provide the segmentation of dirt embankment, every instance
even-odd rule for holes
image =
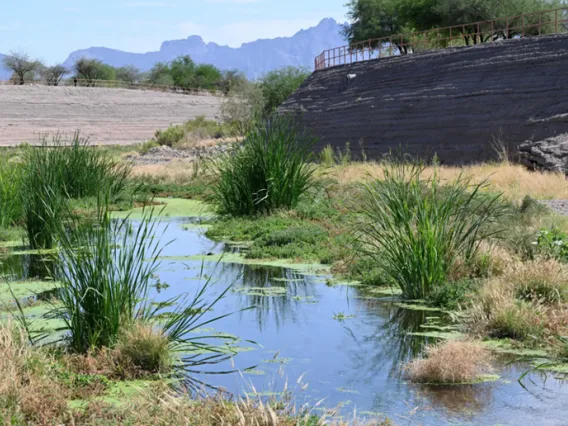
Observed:
[[[180,124],[187,120],[203,115],[210,119],[218,116],[222,98],[209,95],[187,95],[138,90],[69,87],[23,86],[0,86],[0,146],[15,145],[23,142],[37,143],[40,135],[58,133],[72,133],[79,130],[96,144],[131,144],[149,140],[157,129],[165,128],[172,124]]]

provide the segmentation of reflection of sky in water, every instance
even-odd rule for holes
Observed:
[[[260,375],[244,374],[245,381],[238,375],[205,375],[199,379],[237,393],[250,392],[252,386],[260,392],[281,392],[286,380],[298,403],[309,402],[314,403],[326,397],[325,407],[334,407],[343,402],[343,414],[369,412],[386,414],[397,423],[438,425],[443,424],[564,425],[568,416],[568,388],[550,375],[546,383],[537,373],[524,380],[528,390],[524,390],[516,381],[526,367],[514,366],[502,367],[500,381],[470,386],[425,387],[408,384],[401,375],[400,365],[421,352],[426,339],[408,336],[406,332],[425,331],[420,326],[436,313],[400,309],[388,302],[358,298],[360,290],[354,287],[327,287],[324,278],[281,269],[231,264],[167,259],[162,261],[159,272],[160,281],[171,285],[155,295],[157,300],[165,300],[186,292],[192,295],[203,282],[195,279],[203,268],[204,275],[214,276],[210,294],[218,294],[233,283],[233,290],[208,313],[211,317],[253,306],[251,310],[237,313],[213,324],[214,330],[257,342],[259,347],[243,341],[240,345],[254,350],[239,353],[234,359],[235,366],[241,370],[252,366],[266,374]],[[208,240],[199,229],[182,230],[181,224],[190,222],[186,219],[159,224],[157,236],[163,234],[162,241],[169,242],[161,255],[175,257],[222,253],[223,245]],[[241,291],[242,287],[251,288],[281,287],[286,289],[286,294],[267,297]],[[340,321],[332,318],[339,312],[356,317]],[[308,388],[301,391],[296,382],[301,375]],[[229,367],[229,363],[211,367],[212,371]],[[287,362],[264,362],[268,360]]]

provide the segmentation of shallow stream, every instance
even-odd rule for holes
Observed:
[[[172,242],[165,247],[158,275],[160,282],[169,284],[153,290],[156,300],[162,301],[183,293],[193,294],[206,279],[199,279],[201,273],[212,278],[210,298],[232,285],[231,289],[208,315],[215,316],[238,312],[213,324],[202,333],[227,333],[241,339],[239,352],[233,359],[234,365],[242,374],[204,375],[199,379],[237,394],[277,395],[287,390],[297,405],[321,403],[317,409],[338,409],[338,414],[349,417],[356,411],[358,416],[386,415],[397,424],[565,425],[568,418],[568,386],[552,374],[533,373],[526,377],[522,386],[516,381],[529,366],[500,362],[496,371],[499,379],[472,385],[448,386],[414,385],[405,380],[401,365],[421,353],[425,344],[437,341],[436,336],[450,336],[456,332],[443,312],[408,308],[395,296],[347,284],[331,284],[329,274],[316,267],[289,268],[210,261],[206,260],[235,249],[207,240],[201,227],[184,225],[196,222],[190,218],[162,221],[157,230],[163,242]],[[26,256],[15,256],[23,266],[17,269],[17,260],[9,265],[28,277],[34,259]],[[228,363],[211,367],[211,372],[234,368]],[[237,312],[252,305],[250,310]]]

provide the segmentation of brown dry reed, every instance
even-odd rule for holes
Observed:
[[[420,383],[445,384],[473,383],[492,371],[491,362],[491,355],[489,351],[478,342],[464,341],[449,341],[438,345],[430,346],[426,348],[426,358],[417,359],[412,361],[405,366],[405,370],[410,380]]]

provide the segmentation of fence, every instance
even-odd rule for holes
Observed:
[[[559,33],[568,31],[568,7],[536,12],[510,17],[453,26],[408,34],[396,35],[368,40],[326,50],[314,59],[315,71],[336,66],[369,60],[383,58],[448,47],[472,45],[528,36]]]
[[[173,93],[193,95],[206,95],[221,96],[224,94],[221,91],[189,88],[190,89],[171,86],[160,85],[145,83],[131,83],[118,80],[75,79],[64,79],[59,82],[57,86],[72,87],[70,86],[83,87],[114,88],[119,88],[137,90],[150,90]],[[49,84],[43,80],[27,80],[24,85],[33,85],[54,86],[54,84]],[[19,80],[0,80],[0,85],[19,85]]]

